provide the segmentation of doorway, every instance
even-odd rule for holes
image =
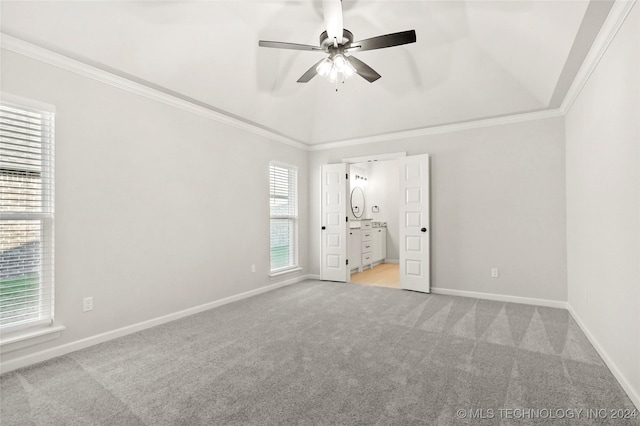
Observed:
[[[399,178],[399,166],[398,159],[385,159],[371,158],[366,161],[351,163],[349,180],[350,192],[350,229],[349,235],[350,283],[400,288],[400,281],[398,240],[399,232],[398,218],[399,214],[398,198]]]
[[[346,159],[341,163],[323,165],[321,171],[322,193],[321,214],[322,221],[321,268],[321,280],[351,282],[351,272],[361,273],[381,264],[395,263],[393,244],[387,249],[387,239],[397,247],[399,288],[430,293],[430,274],[429,155],[425,154],[407,157],[404,152],[368,158]],[[377,168],[379,164],[397,171],[397,186],[392,177],[369,178],[369,171]],[[388,187],[386,191],[379,191],[376,199],[376,188]],[[386,213],[387,220],[374,220]]]

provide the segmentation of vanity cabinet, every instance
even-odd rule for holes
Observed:
[[[367,229],[363,228],[361,232],[361,236],[362,240],[361,243],[361,247],[362,267],[368,266],[371,267],[373,263],[373,244],[372,235],[373,233],[371,228]]]
[[[372,254],[373,258],[372,259],[373,263],[384,261],[386,257],[386,227],[381,227],[377,228],[372,228],[372,244],[373,250]]]
[[[375,264],[383,261],[386,257],[386,227],[372,228],[370,221],[362,221],[359,228],[351,228],[349,238],[349,269],[361,271],[366,267],[371,267]]]
[[[361,271],[361,229],[354,229],[350,229],[349,242],[349,268],[352,270],[356,269]]]

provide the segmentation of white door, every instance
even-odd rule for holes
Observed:
[[[429,227],[430,223],[429,216],[429,155],[424,155],[409,156],[399,160],[400,166],[400,204],[399,222],[400,226],[399,241],[400,287],[404,289],[430,293],[430,248]]]
[[[348,282],[349,278],[349,266],[347,266],[348,252],[348,232],[349,227],[347,210],[348,198],[348,181],[349,165],[345,163],[337,164],[323,165],[321,169],[322,186],[321,191],[322,196],[321,209],[321,280]]]

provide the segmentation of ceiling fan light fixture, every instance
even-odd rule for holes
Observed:
[[[344,70],[348,67],[348,63],[345,57],[341,54],[336,54],[333,59],[333,62],[334,66],[338,72],[343,73],[344,73]]]
[[[350,62],[346,61],[346,66],[345,66],[343,71],[342,71],[345,78],[349,78],[355,74],[356,72],[355,68],[353,66]]]
[[[330,58],[326,58],[316,67],[316,71],[320,76],[325,77],[329,76],[330,73],[333,67],[333,63]]]
[[[334,83],[335,82],[338,80],[338,71],[334,65],[331,69],[328,76],[330,82]]]

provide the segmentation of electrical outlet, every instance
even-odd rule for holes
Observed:
[[[251,266],[251,272],[254,273],[256,272],[256,266],[257,265],[253,264]]]
[[[88,297],[83,299],[83,312],[93,311],[93,297]]]
[[[491,268],[491,277],[494,278],[498,278],[499,276],[499,269],[497,268]]]

